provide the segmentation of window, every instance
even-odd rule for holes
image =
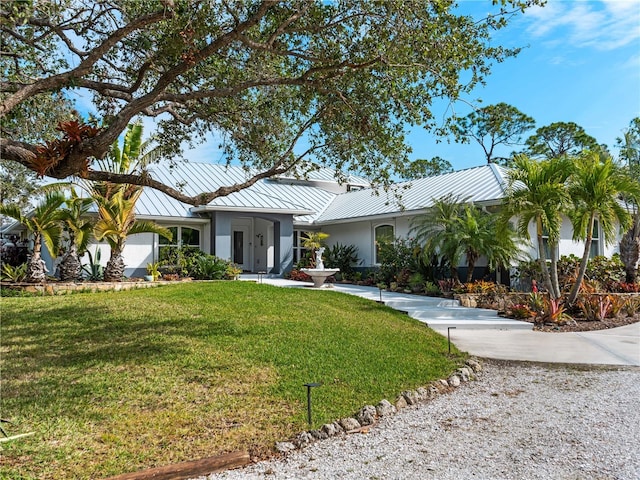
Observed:
[[[308,250],[302,247],[302,237],[304,232],[299,230],[294,230],[293,235],[294,233],[293,242],[293,259],[294,265],[297,265],[300,260],[303,259],[308,252]]]
[[[375,244],[375,256],[374,263],[379,264],[379,250],[381,242],[394,242],[394,227],[391,225],[380,225],[375,228],[374,232]]]
[[[172,240],[170,241],[166,238],[162,236],[159,236],[159,240],[160,252],[159,256],[161,260],[167,257],[167,250],[179,247],[188,247],[196,249],[200,249],[200,230],[187,227],[168,227],[172,234]]]
[[[593,229],[592,238],[592,242],[590,247],[590,251],[589,258],[593,258],[601,254],[600,251],[600,230],[599,221],[595,220]]]

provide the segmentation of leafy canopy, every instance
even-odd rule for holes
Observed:
[[[5,80],[0,85],[0,156],[57,179],[78,174],[90,180],[151,186],[189,204],[200,205],[248,186],[261,179],[291,171],[304,174],[307,159],[344,171],[355,171],[385,186],[407,160],[405,125],[423,125],[429,132],[440,128],[431,109],[434,99],[458,100],[486,78],[492,65],[516,54],[518,50],[494,46],[492,32],[504,27],[511,16],[542,0],[493,0],[494,10],[484,20],[456,14],[453,0],[309,1],[276,2],[272,0],[237,2],[178,0],[36,0],[25,2],[15,0],[0,3],[0,20],[3,31],[3,55],[0,61]],[[106,172],[89,160],[103,158],[127,125],[140,116],[157,120],[156,139],[165,147],[164,158],[176,158],[183,142],[196,143],[217,134],[226,160],[247,166],[247,181],[191,196],[144,173]],[[80,119],[73,125],[62,113],[46,115],[41,122],[62,129],[56,141],[26,138],[13,125],[39,108],[35,99],[54,93],[63,103],[76,94],[91,100],[97,116],[90,129]],[[42,113],[56,113],[52,107]]]

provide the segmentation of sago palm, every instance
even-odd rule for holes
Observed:
[[[46,279],[46,267],[41,255],[42,243],[44,243],[52,258],[56,258],[62,232],[60,207],[65,201],[64,195],[60,192],[53,191],[46,194],[41,203],[28,215],[23,215],[17,206],[0,206],[0,214],[13,218],[22,224],[32,236],[34,244],[32,253],[28,263],[26,281],[33,283],[43,283]]]
[[[569,184],[569,192],[573,201],[573,209],[570,214],[573,228],[573,239],[585,241],[584,251],[578,272],[578,277],[568,297],[568,303],[572,304],[577,298],[585,273],[590,254],[594,227],[596,218],[599,222],[605,242],[609,244],[617,238],[618,228],[627,229],[632,225],[632,216],[621,204],[622,197],[636,199],[640,198],[640,185],[615,164],[611,157],[598,152],[585,152],[575,161],[575,169]]]
[[[544,284],[553,299],[561,296],[557,272],[557,255],[556,248],[559,241],[562,222],[562,213],[570,203],[570,199],[566,183],[573,169],[571,160],[564,158],[538,161],[521,154],[514,157],[514,166],[507,173],[508,184],[503,209],[504,221],[516,216],[517,220],[517,231],[520,237],[530,239],[529,226],[533,221],[538,247],[538,260],[542,271]],[[547,265],[543,238],[546,233],[548,237],[551,263],[551,272]]]
[[[172,240],[172,233],[167,229],[149,221],[136,221],[135,216],[135,205],[143,190],[138,188],[129,198],[125,198],[125,188],[117,189],[109,198],[98,196],[94,197],[98,205],[99,217],[94,229],[94,235],[99,241],[104,240],[111,246],[111,255],[104,271],[104,281],[121,281],[124,275],[124,262],[122,254],[128,236],[141,233],[155,233]]]

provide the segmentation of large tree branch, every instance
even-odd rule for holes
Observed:
[[[89,52],[77,67],[66,72],[46,78],[40,80],[24,87],[12,95],[8,96],[0,105],[0,117],[5,115],[23,101],[28,98],[42,92],[59,89],[68,85],[73,79],[81,77],[89,73],[94,65],[110,50],[120,41],[132,32],[143,28],[149,25],[157,22],[166,17],[165,10],[137,18],[125,26],[115,31],[98,46]]]

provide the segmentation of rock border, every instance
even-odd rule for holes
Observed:
[[[481,364],[477,358],[471,357],[466,360],[464,365],[460,367],[446,379],[435,380],[423,387],[419,387],[415,390],[405,390],[396,397],[393,403],[386,399],[381,400],[376,406],[370,405],[365,405],[353,417],[346,417],[330,423],[322,425],[319,429],[309,430],[301,432],[292,439],[275,443],[275,450],[282,454],[304,448],[312,443],[342,434],[367,433],[370,427],[376,424],[379,419],[395,415],[402,409],[430,401],[438,395],[447,393],[458,387],[463,383],[476,379],[483,369]]]

